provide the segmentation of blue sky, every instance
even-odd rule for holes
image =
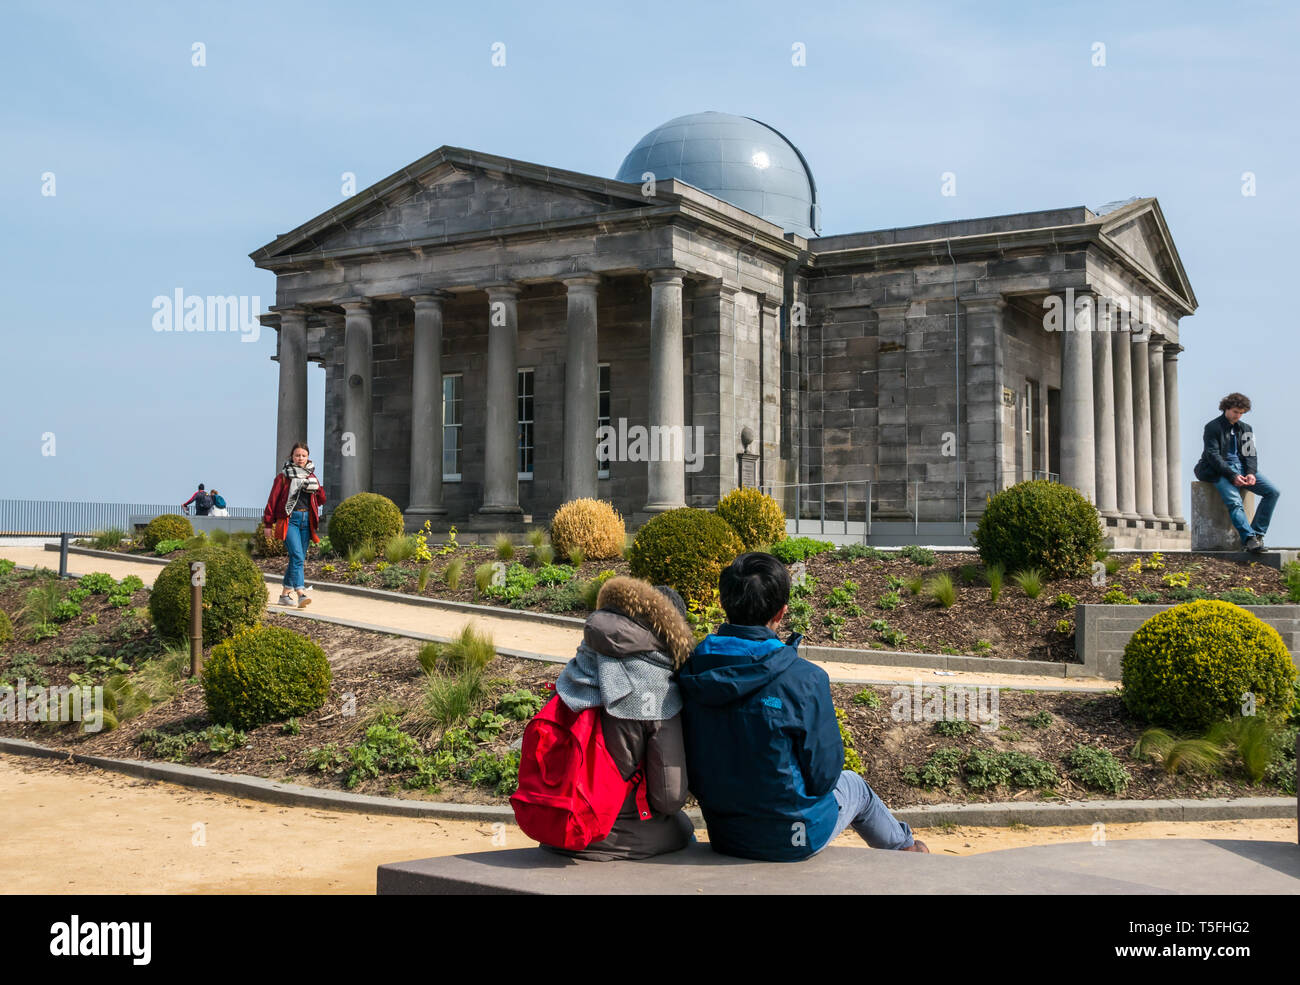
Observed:
[[[1297,223],[1297,9],[1276,4],[743,4],[684,8],[576,4],[282,3],[8,3],[0,49],[0,189],[5,235],[0,239],[5,427],[0,430],[0,497],[179,503],[199,480],[220,487],[232,504],[261,505],[274,461],[276,390],[273,335],[248,344],[232,333],[163,334],[151,330],[155,295],[255,295],[273,304],[274,276],[253,267],[246,254],[341,200],[341,173],[354,172],[361,189],[445,143],[609,177],[642,134],[675,115],[713,109],[761,118],[784,132],[804,151],[817,179],[827,234],[1157,195],[1201,306],[1184,324],[1181,390],[1183,461],[1189,483],[1202,428],[1229,389],[1252,395],[1262,470],[1285,490],[1269,543],[1300,543],[1300,516],[1288,492],[1300,488],[1293,429],[1298,342],[1289,290],[1297,278],[1281,240]],[[320,447],[323,374],[312,368],[309,442]],[[958,195],[941,196],[939,175],[955,171]],[[807,67],[791,66],[791,44],[806,45]],[[1256,174],[1257,195],[1242,196],[1242,172]],[[491,65],[493,43],[506,44],[506,67]],[[1095,41],[1106,44],[1106,66],[1091,65]],[[43,173],[54,172],[56,196],[41,195]],[[206,66],[191,65],[193,42],[205,45]],[[44,434],[55,434],[55,455],[42,454]]]

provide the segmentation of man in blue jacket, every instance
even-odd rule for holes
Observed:
[[[1215,484],[1246,551],[1261,554],[1265,549],[1263,541],[1269,527],[1280,492],[1276,486],[1258,472],[1258,452],[1251,426],[1241,419],[1251,408],[1251,401],[1245,394],[1235,392],[1222,399],[1220,406],[1221,415],[1206,424],[1203,435],[1203,453],[1193,471],[1197,479]],[[1241,495],[1242,491],[1250,491],[1259,498],[1252,525],[1247,519]]]
[[[896,820],[859,774],[843,770],[844,752],[826,672],[797,655],[798,634],[783,643],[774,632],[788,611],[790,580],[785,564],[768,553],[747,553],[736,558],[720,575],[720,599],[729,621],[701,642],[678,674],[684,704],[682,715],[690,789],[701,806],[713,849],[724,854],[770,861],[796,861],[815,855],[850,825],[873,848],[929,852],[922,842],[915,841],[908,825]]]

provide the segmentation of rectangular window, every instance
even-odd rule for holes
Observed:
[[[444,481],[461,481],[462,448],[463,378],[461,374],[443,375],[443,405],[442,409],[443,431],[443,459],[442,468]]]
[[[598,368],[597,421],[597,428],[611,426],[610,378],[610,364],[599,364]],[[598,436],[598,478],[609,478],[610,474],[608,457],[601,454]]]
[[[534,470],[534,369],[518,369],[517,405],[518,441],[518,479],[523,480],[532,480]]]

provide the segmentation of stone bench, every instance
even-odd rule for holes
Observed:
[[[389,864],[377,868],[377,891],[379,895],[513,894],[685,895],[922,894],[998,895],[1031,894],[1300,893],[1300,848],[1288,843],[1162,839],[1045,845],[965,856],[929,855],[832,846],[810,860],[794,863],[756,862],[719,855],[703,844],[645,861],[621,862],[574,861],[534,848],[483,852]]]

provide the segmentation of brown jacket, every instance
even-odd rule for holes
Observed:
[[[639,819],[634,790],[628,797],[609,836],[579,852],[563,852],[575,857],[598,860],[641,859],[683,848],[693,835],[693,825],[681,810],[689,794],[678,693],[669,678],[687,659],[696,644],[689,625],[670,600],[646,582],[628,577],[614,577],[603,585],[597,601],[598,609],[586,621],[583,645],[557,681],[557,690],[574,711],[599,704],[605,744],[625,780],[642,769],[652,816],[647,821]]]

